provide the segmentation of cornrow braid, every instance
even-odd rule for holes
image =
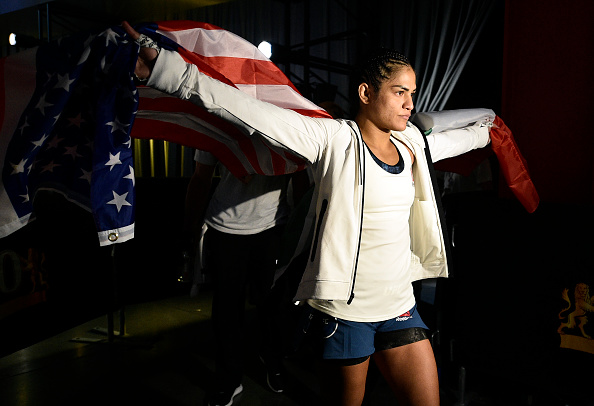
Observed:
[[[410,62],[406,56],[394,50],[385,48],[380,48],[373,50],[365,60],[364,64],[360,66],[359,71],[360,80],[359,83],[368,83],[378,92],[382,82],[390,77],[394,73],[395,69],[400,69],[404,67],[408,67],[412,69]]]

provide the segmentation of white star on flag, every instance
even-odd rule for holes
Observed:
[[[133,186],[135,186],[135,178],[134,169],[133,167],[129,165],[130,173],[128,175],[124,176],[125,179],[129,179],[133,181],[132,182]]]
[[[118,244],[134,237],[135,179],[131,138],[162,139],[227,157],[232,172],[240,177],[252,173],[282,175],[305,166],[301,159],[263,144],[255,137],[245,138],[241,132],[191,103],[160,93],[154,94],[146,87],[137,88],[133,80],[134,64],[138,57],[138,46],[129,39],[119,24],[99,35],[65,37],[43,45],[27,64],[27,86],[21,86],[27,95],[0,92],[6,106],[16,105],[12,99],[31,98],[25,109],[20,104],[10,117],[11,127],[2,127],[1,135],[9,141],[3,171],[5,175],[19,171],[15,176],[4,176],[0,183],[10,199],[9,204],[0,203],[0,238],[23,226],[33,211],[32,201],[40,188],[59,191],[92,212],[98,231],[100,246],[115,243],[107,237],[114,233],[119,234]],[[209,24],[180,20],[162,26],[151,23],[137,28],[163,47],[177,51],[185,60],[211,72],[214,79],[223,81],[230,86],[258,87],[257,96],[263,101],[282,100],[282,107],[313,117],[329,117],[325,112],[301,96],[282,72],[250,43],[231,33]],[[193,124],[180,126],[178,104],[183,117]],[[237,137],[241,140],[240,145],[224,143]],[[148,106],[139,110],[139,98]],[[24,196],[30,196],[30,202],[23,203]],[[276,96],[279,88],[283,88],[281,97]]]
[[[45,141],[49,136],[48,134],[44,134],[38,141],[34,141],[30,142],[34,145],[34,149],[42,146]]]
[[[20,130],[21,134],[23,133],[25,128],[30,126],[28,122],[28,117],[25,117],[25,119],[23,123],[18,129]]]
[[[111,29],[108,29],[103,33],[101,35],[106,37],[106,44],[104,45],[108,46],[110,41],[117,45],[117,38],[119,38],[119,36],[116,32]]]
[[[92,171],[87,171],[81,168],[80,168],[83,174],[78,178],[80,179],[87,180],[88,184],[91,184],[91,179]]]
[[[115,155],[109,153],[110,157],[108,161],[105,165],[107,166],[111,166],[110,168],[110,172],[114,167],[116,165],[121,164],[120,157],[120,152],[119,152]]]
[[[26,161],[27,163],[26,159],[23,159],[17,164],[16,165],[11,163],[12,168],[13,166],[13,172],[10,174],[15,174],[22,173],[24,172]]]
[[[42,115],[45,115],[45,108],[48,107],[53,106],[53,104],[45,102],[45,95],[42,95],[40,98],[39,102],[37,103],[36,108],[39,109]]]
[[[23,198],[23,203],[26,202],[30,201],[28,191],[28,187],[26,188],[27,192],[25,195],[21,195],[19,196]]]
[[[126,127],[130,126],[128,125],[130,124],[125,124],[121,123],[116,117],[116,120],[114,121],[107,122],[106,125],[110,125],[112,127],[111,132],[112,133],[116,131],[122,131],[126,132]]]
[[[76,81],[74,80],[69,78],[68,74],[64,75],[58,75],[58,82],[55,89],[62,88],[68,92],[70,91],[70,85]]]
[[[116,205],[118,213],[119,212],[120,212],[122,206],[131,206],[131,204],[125,200],[128,194],[128,192],[123,193],[125,194],[120,195],[115,192],[116,191],[112,191],[114,199],[106,203]]]

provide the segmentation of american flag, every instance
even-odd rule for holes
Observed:
[[[60,192],[70,200],[90,210],[94,217],[101,246],[126,241],[134,237],[135,179],[131,138],[162,139],[211,152],[237,176],[253,173],[272,175],[293,172],[304,165],[297,157],[274,149],[255,138],[247,137],[236,128],[190,103],[148,88],[135,86],[132,76],[139,47],[124,33],[120,25],[96,34],[76,34],[39,47],[36,52],[28,51],[0,60],[0,99],[3,105],[0,111],[0,158],[3,163],[0,191],[0,237],[6,236],[27,224],[33,216],[33,200],[37,191],[46,189]],[[330,117],[325,111],[300,95],[284,74],[253,45],[240,37],[213,25],[190,21],[171,21],[141,25],[137,30],[153,38],[161,47],[176,50],[187,60],[209,75],[258,98],[312,117]]]

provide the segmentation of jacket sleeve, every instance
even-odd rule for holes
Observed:
[[[427,142],[433,162],[448,158],[454,157],[465,153],[474,149],[482,148],[488,145],[490,141],[489,132],[489,126],[478,123],[472,126],[435,133],[432,133],[426,136]]]
[[[185,62],[177,52],[161,50],[147,85],[164,92],[190,101],[211,113],[232,123],[248,136],[261,136],[272,145],[288,150],[300,156],[310,163],[317,162],[325,148],[328,139],[340,126],[335,120],[329,119],[307,117],[288,109],[284,109],[252,97],[235,88],[201,73],[195,65]]]

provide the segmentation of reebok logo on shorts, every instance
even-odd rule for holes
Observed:
[[[408,320],[412,318],[411,312],[409,311],[408,311],[403,314],[395,318],[396,321],[404,321]]]

